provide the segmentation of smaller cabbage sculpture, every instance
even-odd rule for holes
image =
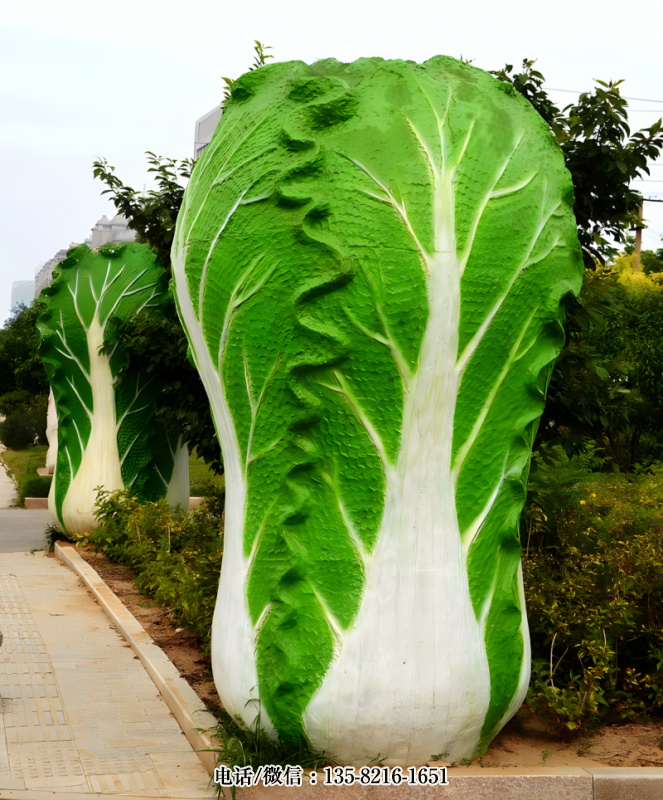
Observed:
[[[93,512],[99,486],[108,491],[131,489],[142,501],[163,497],[187,507],[189,487],[187,449],[165,432],[154,419],[153,403],[161,387],[147,374],[135,372],[116,382],[122,352],[117,344],[109,355],[101,351],[112,319],[126,319],[147,307],[158,314],[167,298],[167,285],[162,271],[155,263],[155,256],[145,244],[104,245],[100,250],[90,250],[85,244],[73,249],[59,266],[53,282],[39,297],[45,308],[37,323],[41,336],[40,353],[52,388],[57,414],[57,456],[48,505],[54,521],[69,534],[81,534],[97,527]]]

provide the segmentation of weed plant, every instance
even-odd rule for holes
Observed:
[[[275,765],[284,767],[288,765],[300,766],[304,769],[317,769],[325,765],[336,765],[335,759],[323,752],[316,751],[306,739],[301,739],[297,744],[287,744],[278,739],[272,739],[261,725],[261,716],[259,711],[253,723],[248,729],[239,721],[234,719],[222,709],[218,715],[221,719],[213,736],[222,744],[213,750],[217,755],[217,766],[224,765],[230,768],[250,766],[255,770],[260,766]],[[234,785],[231,789],[232,798],[236,798]],[[217,797],[221,787],[217,786]]]

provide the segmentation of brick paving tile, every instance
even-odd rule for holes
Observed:
[[[68,568],[41,553],[0,553],[0,629],[5,636],[0,658],[0,790],[12,791],[12,798],[38,791],[53,791],[62,798],[66,794],[130,795],[134,797],[193,798],[214,797],[207,774],[143,667],[105,615]]]

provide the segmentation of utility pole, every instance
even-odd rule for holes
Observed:
[[[642,235],[642,226],[636,227],[635,244],[635,255],[633,265],[633,271],[638,273],[641,269],[641,257]],[[644,210],[644,202],[642,198],[639,207],[639,214],[640,218],[643,218]]]
[[[636,230],[634,253],[633,271],[638,273],[641,269],[641,259],[642,233],[643,227],[637,227]],[[655,198],[647,198],[641,197],[639,208],[639,214],[640,218],[644,218],[644,202],[656,202],[661,203],[663,201]]]

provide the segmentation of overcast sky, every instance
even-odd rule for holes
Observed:
[[[277,60],[313,61],[331,56],[346,62],[366,55],[422,61],[439,53],[472,60],[486,71],[534,57],[558,105],[570,103],[575,95],[558,89],[586,91],[596,79],[625,79],[623,94],[640,100],[631,102],[631,128],[645,127],[663,115],[663,52],[660,45],[663,14],[660,0],[643,0],[631,9],[617,0],[560,0],[546,4],[523,0],[502,3],[486,0],[460,3],[380,0],[205,2],[158,0],[25,0],[3,5],[0,45],[0,325],[8,314],[12,281],[33,278],[35,269],[72,241],[82,242],[99,217],[115,215],[113,205],[99,194],[103,186],[92,179],[92,160],[105,156],[125,182],[139,189],[149,183],[143,153],[147,150],[177,158],[192,156],[195,120],[221,102],[222,76],[239,77],[252,63],[254,38],[272,46]],[[660,248],[663,234],[663,204],[649,203],[644,211],[650,225],[643,238],[645,247]],[[637,184],[646,195],[663,199],[663,160],[658,160],[649,182]]]

